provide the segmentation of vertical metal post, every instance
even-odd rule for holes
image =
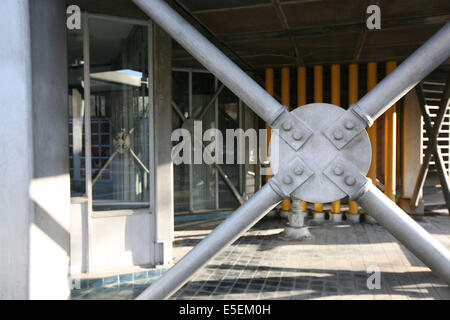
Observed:
[[[340,65],[338,64],[333,64],[331,67],[331,104],[338,106],[340,106],[341,103],[340,98],[340,91],[341,87],[340,82]],[[340,214],[341,212],[341,204],[340,200],[338,200],[331,203],[331,214]]]
[[[358,83],[359,79],[358,70],[358,64],[350,64],[349,67],[348,99],[349,105],[356,103],[358,100],[359,85]],[[357,203],[349,199],[348,206],[349,206],[348,211],[350,219],[359,220],[358,214],[359,212]]]
[[[268,93],[272,96],[274,95],[274,69],[272,68],[266,68],[265,73],[265,88]],[[267,145],[266,143],[267,149],[267,153],[268,155],[270,141],[271,135],[271,130],[270,126],[266,122],[267,138]],[[271,175],[266,175],[266,182],[270,179]]]
[[[288,107],[289,110],[290,108],[290,72],[289,68],[285,67],[281,69],[281,104]],[[284,199],[286,200],[282,200],[281,207],[281,214],[283,215],[287,215],[287,211],[288,213],[290,209],[290,199]]]
[[[397,118],[396,105],[395,104],[386,111],[385,116],[385,175],[384,182],[385,188],[384,192],[392,201],[396,202],[396,150],[397,152],[396,136]],[[390,61],[386,63],[386,71],[387,75],[391,73],[396,67],[396,61]]]
[[[372,181],[376,185],[377,169],[377,125],[375,124],[367,129],[371,145],[372,154],[370,167],[367,175]],[[374,62],[369,62],[367,65],[367,93],[376,86],[377,80],[377,64]]]
[[[297,68],[297,106],[299,107],[304,105],[307,103],[306,94],[306,67],[302,66]],[[307,205],[306,201],[302,200],[300,202],[302,212],[306,212],[307,210]]]
[[[323,66],[319,65],[315,65],[317,66],[314,66],[314,101],[315,103],[319,103],[323,102]],[[316,217],[314,218],[323,219],[322,214],[323,216],[323,204],[319,203],[314,203],[314,213],[313,213]]]
[[[268,182],[258,192],[240,207],[178,262],[142,293],[136,299],[141,300],[165,299],[177,290],[193,276],[195,272],[203,266],[223,249],[234,241],[257,222],[281,200],[280,196],[273,190]]]

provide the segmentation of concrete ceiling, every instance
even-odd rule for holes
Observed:
[[[242,67],[248,70],[258,70],[270,66],[275,67],[305,65],[395,60],[400,61],[409,55],[450,19],[450,0],[445,0],[166,0],[173,7],[222,50]],[[91,12],[138,18],[143,18],[144,14],[129,0],[76,0],[69,3],[79,4],[81,8]],[[366,8],[371,4],[378,4],[381,9],[381,30],[369,31],[366,27]],[[174,42],[173,65],[180,67],[200,67],[198,63],[183,49]]]

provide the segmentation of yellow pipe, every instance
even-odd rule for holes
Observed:
[[[367,177],[371,179],[375,185],[377,173],[377,125],[375,122],[371,127],[367,129],[371,145],[372,150],[371,155],[372,153],[372,158],[370,166]],[[377,81],[377,64],[374,62],[369,62],[367,65],[367,91],[370,91],[376,85]]]
[[[340,98],[340,91],[341,87],[340,82],[340,65],[338,64],[333,64],[331,67],[331,104],[338,106],[340,106],[341,103]],[[340,213],[341,209],[341,204],[340,200],[338,200],[331,203],[331,213]]]
[[[298,67],[297,72],[297,106],[302,106],[306,104],[306,67]]]
[[[273,68],[266,68],[265,71],[265,88],[268,93],[273,96],[274,94],[274,72]],[[269,148],[269,144],[271,136],[271,129],[266,123],[267,137],[267,152]],[[266,182],[270,179],[271,175],[266,175]]]
[[[349,105],[350,105],[357,102],[358,98],[358,65],[356,64],[350,64],[349,67],[349,92],[348,90],[349,98]],[[351,214],[358,214],[358,207],[357,203],[351,200],[349,200],[349,208],[348,212]]]
[[[396,126],[397,124],[396,105],[394,104],[386,111],[385,116],[385,179],[385,189],[384,193],[393,201],[395,202],[396,198],[396,152],[397,148],[396,143]],[[386,64],[386,74],[388,74],[395,69],[397,65],[395,61],[388,61]]]
[[[289,68],[285,67],[281,69],[281,104],[290,108],[290,81]],[[284,211],[289,211],[290,209],[290,200],[283,200],[281,206],[281,210]]]
[[[315,103],[319,103],[323,102],[323,67],[319,65],[315,65],[313,69],[314,75],[314,101]],[[323,204],[319,203],[314,203],[314,212],[323,212]]]
[[[297,105],[298,107],[302,106],[306,104],[306,67],[297,67]],[[300,203],[302,211],[305,212],[307,211],[307,202],[301,199]]]

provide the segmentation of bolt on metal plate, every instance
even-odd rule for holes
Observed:
[[[348,194],[330,180],[324,173],[335,160],[341,157],[355,166],[360,174],[365,175],[369,169],[371,157],[371,149],[369,139],[365,130],[359,131],[346,145],[339,149],[330,140],[324,133],[328,129],[336,124],[336,120],[344,116],[347,111],[337,106],[323,103],[315,103],[299,107],[287,114],[292,115],[291,119],[301,118],[302,122],[293,122],[292,130],[301,127],[305,122],[312,133],[300,148],[296,150],[291,147],[285,139],[271,139],[270,150],[271,168],[278,180],[283,178],[278,173],[278,168],[289,168],[293,171],[291,160],[297,157],[303,161],[314,173],[290,194],[294,198],[317,203],[327,203],[344,198]],[[359,128],[358,124],[347,123],[348,130],[353,130]],[[280,174],[284,173],[283,169],[280,169]],[[277,134],[274,129],[273,134]],[[346,138],[344,133],[342,138]]]
[[[279,118],[272,128],[278,129],[280,137],[290,146],[296,151],[300,149],[306,142],[313,133],[308,124],[304,122],[301,118],[297,117],[294,112],[285,111]]]
[[[355,113],[349,109],[328,128],[324,131],[324,135],[337,147],[335,148],[341,149],[347,145],[350,141],[361,133],[366,128],[366,123]]]

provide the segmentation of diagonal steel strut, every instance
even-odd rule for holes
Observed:
[[[279,119],[283,118],[283,125],[287,124],[292,115],[271,96],[162,0],[132,0],[148,15],[242,100],[259,116],[271,126],[278,126]],[[398,100],[450,55],[450,22],[438,32],[373,89],[331,126],[329,132],[323,132],[338,150],[345,149],[351,141],[394,103]],[[288,195],[279,190],[287,190],[290,194],[306,180],[281,177],[277,174],[260,190],[158,280],[141,294],[137,299],[162,299],[168,297],[179,288],[200,268],[217,253],[255,223],[278,202]],[[354,171],[352,176],[345,176],[345,185],[340,179],[328,178],[369,212],[382,225],[435,272],[450,284],[450,254],[446,249],[391,201],[365,180],[365,173]],[[293,125],[296,130],[302,130],[302,120],[298,119],[284,128],[287,133]],[[301,146],[287,136],[283,138],[297,151]],[[335,175],[339,176],[345,168],[334,168]],[[293,162],[298,167],[280,169],[300,169],[298,159]],[[351,164],[348,160],[343,166],[349,166],[352,172]],[[303,135],[294,136],[295,140],[301,140]],[[309,137],[311,132],[299,131]],[[354,186],[365,185],[356,191]],[[303,167],[297,175],[302,176]]]

